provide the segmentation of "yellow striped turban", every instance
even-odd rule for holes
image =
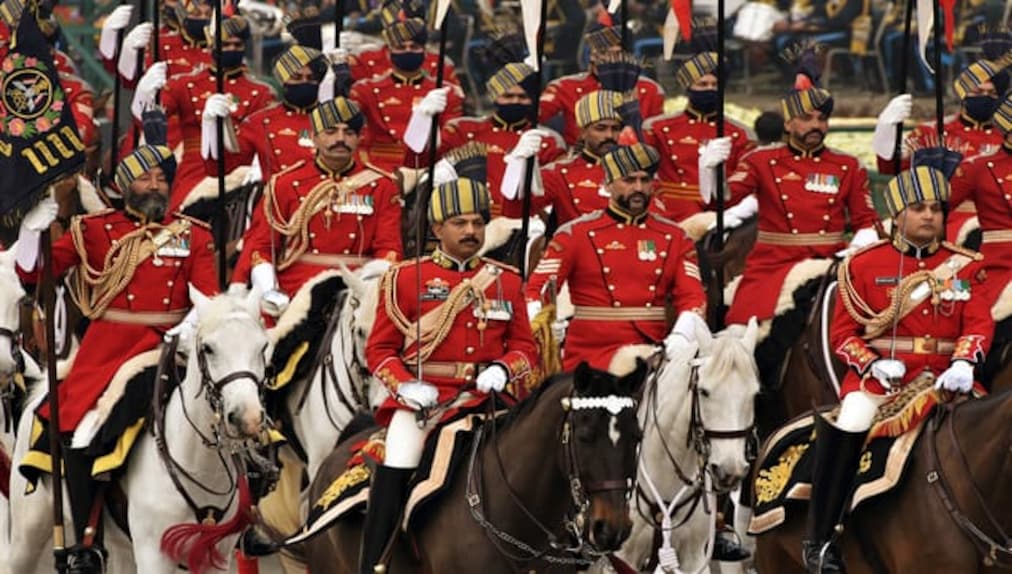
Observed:
[[[4,22],[11,30],[11,35],[14,36],[15,29],[20,21],[20,17],[24,10],[25,4],[23,0],[5,0],[0,3],[0,21]]]
[[[954,90],[960,99],[964,99],[976,88],[985,82],[989,81],[1003,70],[1005,66],[1002,62],[997,62],[986,60],[979,60],[972,63],[957,76],[954,82]]]
[[[249,39],[250,31],[248,22],[244,17],[236,15],[222,20],[222,42],[235,38],[245,41]],[[215,31],[213,25],[208,25],[205,29],[205,34],[208,42],[213,44]]]
[[[121,161],[115,170],[114,180],[121,193],[126,193],[131,183],[139,178],[156,166],[161,167],[171,187],[172,181],[175,174],[176,162],[172,151],[169,147],[162,145],[141,145]]]
[[[353,101],[343,97],[335,97],[334,99],[321,102],[309,112],[313,136],[341,124],[346,124],[349,128],[360,131],[364,123],[364,118],[358,105]]]
[[[641,143],[636,143],[629,146],[619,146],[603,156],[601,162],[605,172],[605,183],[611,183],[634,172],[643,171],[651,175],[656,173],[660,159],[658,152],[651,146]]]
[[[618,110],[623,103],[623,97],[621,93],[605,90],[600,90],[589,93],[578,100],[575,109],[575,115],[578,126],[582,129],[597,122],[605,120],[611,120],[624,121]]]
[[[522,63],[508,63],[497,72],[487,81],[486,85],[489,97],[493,100],[505,93],[506,91],[515,86],[520,86],[530,95],[533,90],[531,83],[535,76],[535,71],[529,65]]]
[[[890,181],[885,192],[886,206],[891,216],[895,217],[910,205],[930,201],[947,202],[949,198],[950,186],[943,173],[936,169],[925,166],[918,166],[908,171],[904,171]]]
[[[384,39],[390,47],[397,48],[401,46],[408,41],[413,41],[419,44],[424,44],[427,40],[427,32],[425,22],[419,18],[406,18],[408,19],[395,21],[382,30],[382,35]]]
[[[431,197],[428,213],[429,223],[441,223],[455,216],[470,214],[481,214],[487,222],[490,216],[490,198],[486,185],[481,182],[464,178],[438,185]]]
[[[326,63],[322,57],[322,53],[318,50],[300,45],[294,45],[289,48],[276,59],[272,70],[274,78],[283,84],[307,65],[312,69],[315,81],[320,82],[326,72]]]
[[[993,117],[993,121],[1000,131],[1007,136],[1012,132],[1012,92],[1008,92]]]
[[[599,23],[594,23],[584,38],[591,51],[606,51],[613,47],[621,46],[621,28],[617,25],[603,25]]]
[[[834,99],[829,91],[819,87],[813,87],[803,90],[794,90],[781,100],[781,108],[783,116],[787,120],[818,110],[823,112],[827,117],[831,114],[834,106]]]
[[[676,79],[683,88],[687,89],[698,79],[707,74],[716,74],[718,53],[714,52],[701,52],[689,59],[680,67],[676,73]]]

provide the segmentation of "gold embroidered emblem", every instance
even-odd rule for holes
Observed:
[[[779,459],[777,464],[767,469],[761,469],[755,481],[756,496],[759,503],[766,503],[775,500],[780,496],[787,484],[797,463],[810,446],[810,443],[790,446]]]
[[[361,465],[350,468],[339,476],[331,483],[315,504],[315,506],[326,509],[348,489],[361,483],[369,479],[371,473],[365,465]]]

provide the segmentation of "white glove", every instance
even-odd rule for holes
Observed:
[[[956,360],[951,363],[950,367],[937,378],[935,384],[935,388],[961,393],[968,393],[973,389],[974,375],[974,367],[970,362],[963,360]]]
[[[724,225],[724,231],[734,229],[741,226],[744,221],[736,215],[725,210],[723,221]],[[717,228],[716,220],[715,220],[707,226],[707,230],[712,230]]]
[[[537,300],[527,301],[527,308],[528,320],[533,320],[542,309],[542,305],[541,301]]]
[[[720,138],[715,138],[709,141],[705,144],[699,147],[699,153],[698,166],[700,170],[707,169],[712,170],[720,164],[725,162],[729,159],[732,148],[732,141],[730,137],[725,136]]]
[[[695,342],[697,339],[697,329],[704,329],[709,332],[709,328],[705,323],[702,317],[696,313],[691,311],[683,311],[678,317],[670,333],[665,340],[665,353],[670,356],[676,353],[679,348],[684,347],[685,343]]]
[[[417,410],[434,406],[438,400],[438,390],[434,385],[420,381],[401,383],[397,388],[397,396],[408,406]]]
[[[261,306],[264,312],[275,317],[280,316],[289,305],[289,297],[278,289],[275,269],[273,264],[265,262],[255,265],[251,270],[251,282],[254,288],[262,293],[261,300]]]
[[[857,231],[852,238],[847,248],[839,251],[835,254],[837,258],[842,259],[862,248],[878,240],[879,239],[877,231],[872,227],[867,227]]]
[[[331,50],[326,51],[325,54],[326,58],[329,62],[336,63],[346,62],[349,56],[348,50],[343,47],[338,47]]]
[[[535,128],[525,131],[520,137],[517,143],[511,151],[507,154],[506,158],[527,159],[533,157],[540,151],[543,138],[549,136],[545,130]]]
[[[126,28],[131,19],[133,7],[130,5],[120,5],[112,11],[103,23],[100,37],[99,50],[102,57],[107,60],[111,60],[115,57],[118,32]]]
[[[724,229],[733,229],[742,225],[743,221],[751,217],[757,213],[758,209],[758,203],[755,195],[750,195],[745,197],[742,201],[724,211]],[[716,221],[707,228],[712,229],[716,227]]]
[[[218,147],[216,126],[218,117],[225,121],[226,144],[230,141],[235,139],[232,123],[231,113],[238,108],[227,94],[212,94],[206,100],[202,116],[201,133],[201,157],[205,159],[217,159],[217,151]],[[236,151],[232,146],[226,145],[226,149],[230,151]]]
[[[454,181],[459,177],[453,165],[445,159],[441,159],[434,167],[433,186],[436,186]]]
[[[565,339],[569,323],[569,321],[563,319],[559,319],[553,322],[550,326],[553,336],[553,337],[558,344],[562,344]]]
[[[211,123],[215,123],[216,118],[226,118],[231,116],[231,114],[236,108],[229,95],[216,93],[209,96],[206,100],[202,116],[202,121]]]
[[[263,312],[272,317],[280,317],[286,310],[290,302],[288,295],[281,291],[276,289],[272,289],[263,293],[261,297],[261,308]]]
[[[194,306],[187,314],[181,322],[167,331],[164,336],[164,341],[169,342],[173,336],[178,336],[179,340],[179,348],[183,350],[189,349],[197,328],[198,314]]]
[[[905,364],[901,361],[896,359],[879,359],[871,364],[871,374],[875,378],[888,390],[901,382],[906,372]]]
[[[911,116],[912,108],[912,96],[908,94],[902,94],[891,99],[878,117],[872,140],[872,147],[877,156],[886,159],[892,158],[894,152],[896,132],[896,124],[903,122]]]
[[[445,87],[430,90],[414,108],[414,110],[427,116],[432,117],[443,112],[447,106],[450,87]]]
[[[153,24],[145,22],[135,26],[125,38],[123,48],[119,56],[117,67],[119,74],[126,79],[131,80],[135,77],[138,67],[140,55],[140,51],[148,47],[153,33]]]
[[[156,93],[166,85],[167,79],[167,64],[164,62],[156,62],[149,68],[140,79],[137,84],[131,106],[131,110],[135,118],[139,121],[143,120],[142,113],[155,105],[155,99]]]
[[[483,393],[488,393],[491,391],[500,392],[503,390],[508,379],[508,374],[505,369],[501,365],[493,364],[479,374],[475,382],[477,390]]]
[[[259,155],[255,155],[244,178],[242,184],[244,186],[263,181],[263,174],[259,158]]]
[[[41,232],[47,230],[52,222],[56,219],[58,212],[58,205],[51,194],[47,193],[43,199],[26,214],[21,223],[22,227],[35,232]]]

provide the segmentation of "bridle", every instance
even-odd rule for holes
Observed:
[[[509,483],[498,445],[497,424],[491,400],[487,422],[492,434],[491,444],[497,462],[499,477],[512,501],[548,540],[547,548],[537,549],[497,527],[485,516],[481,490],[483,472],[479,454],[486,426],[478,426],[471,448],[465,494],[470,512],[475,521],[484,529],[489,540],[500,554],[514,563],[529,562],[540,559],[549,563],[587,567],[609,552],[601,552],[584,534],[588,523],[586,515],[590,508],[591,497],[596,494],[621,490],[628,501],[635,489],[635,468],[632,475],[623,479],[612,479],[593,482],[584,481],[581,476],[580,463],[574,439],[573,413],[580,410],[603,409],[616,416],[626,409],[636,410],[636,399],[626,396],[609,395],[601,397],[585,397],[571,396],[561,399],[561,406],[566,413],[558,436],[563,458],[573,513],[564,520],[564,530],[570,538],[569,544],[559,540],[555,532],[542,523],[523,502]]]
[[[10,342],[11,356],[15,366],[14,376],[16,380],[24,375],[26,366],[24,356],[21,348],[22,340],[22,332],[0,327],[0,337],[8,338]],[[6,381],[0,390],[0,407],[4,415],[4,432],[9,432],[13,430],[14,420],[14,399],[17,385],[12,381]]]
[[[732,440],[745,438],[747,446],[755,433],[755,420],[744,428],[732,430],[717,430],[707,427],[701,413],[700,398],[701,392],[699,388],[699,369],[706,360],[705,358],[695,358],[690,363],[691,367],[690,382],[689,388],[692,402],[691,407],[690,431],[687,435],[687,445],[691,444],[694,450],[698,453],[705,464],[709,459],[711,452],[711,440]]]
[[[4,327],[0,327],[0,338],[7,338],[10,342],[11,356],[15,366],[15,374],[24,374],[26,365],[23,353],[21,347],[23,340],[23,336],[20,330],[12,330]]]

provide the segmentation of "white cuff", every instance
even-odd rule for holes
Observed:
[[[19,231],[15,255],[15,260],[18,267],[25,271],[31,272],[35,270],[40,249],[40,242],[41,232],[29,229],[22,226]]]
[[[426,149],[432,124],[434,118],[416,110],[413,111],[408,124],[404,132],[403,141],[410,149],[416,153],[420,153]]]
[[[716,194],[716,174],[714,168],[707,168],[702,165],[698,165],[699,181],[699,193],[701,198],[704,203],[710,203]]]
[[[274,264],[267,262],[263,262],[253,267],[250,274],[252,286],[261,293],[265,293],[277,289],[277,279]]]
[[[758,202],[754,194],[752,194],[744,198],[741,202],[727,210],[726,213],[730,213],[742,220],[744,220],[756,214],[758,210]]]
[[[144,90],[138,89],[135,93],[131,105],[131,113],[137,121],[143,121],[143,112],[155,106],[155,94]]]
[[[103,27],[100,34],[99,51],[104,60],[111,61],[115,56],[119,29]]]

